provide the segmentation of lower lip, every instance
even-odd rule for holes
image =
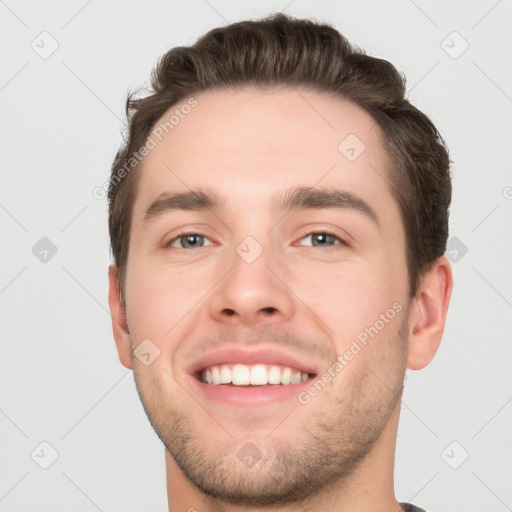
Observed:
[[[228,385],[218,385],[206,384],[200,381],[193,376],[190,376],[196,387],[209,399],[221,403],[237,407],[250,407],[270,405],[280,401],[289,400],[294,398],[298,400],[297,395],[302,391],[311,385],[314,379],[309,379],[303,382],[297,384],[283,385],[270,385],[245,387]]]

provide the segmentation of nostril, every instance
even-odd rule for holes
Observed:
[[[277,308],[271,307],[266,307],[262,309],[264,310],[264,311],[268,313],[273,313],[278,310],[275,309]]]

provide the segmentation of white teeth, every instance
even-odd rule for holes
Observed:
[[[220,384],[227,384],[231,383],[231,372],[229,368],[225,365],[222,365],[220,371]]]
[[[279,367],[275,366],[271,366],[269,371],[268,374],[268,383],[271,384],[281,384],[281,371]]]
[[[258,364],[250,366],[241,364],[229,365],[224,364],[219,366],[213,366],[206,369],[201,373],[201,381],[205,383],[216,385],[223,384],[230,384],[244,386],[250,385],[257,386],[270,384],[275,385],[285,385],[296,384],[308,380],[309,374],[298,371],[288,367],[283,367],[275,365],[268,366],[263,364]]]
[[[291,384],[297,384],[301,382],[301,373],[299,372],[294,372],[296,373],[292,373],[291,380]]]
[[[233,368],[232,373],[232,384],[237,385],[249,385],[250,381],[250,371],[248,367],[240,364],[236,364]]]
[[[250,385],[263,385],[267,384],[267,371],[265,365],[259,364],[252,367],[250,374]]]

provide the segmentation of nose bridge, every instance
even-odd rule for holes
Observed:
[[[267,233],[263,230],[259,230],[257,235],[247,235],[235,246],[231,257],[224,260],[231,268],[225,277],[218,284],[213,291],[213,298],[211,302],[211,313],[217,320],[253,324],[263,319],[276,321],[289,319],[293,314],[294,308],[293,295],[281,279],[277,277],[281,272],[282,260],[278,247],[273,247],[271,240],[271,233]]]

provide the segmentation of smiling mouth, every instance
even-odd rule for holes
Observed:
[[[221,364],[207,367],[202,370],[195,373],[195,377],[204,384],[215,385],[226,385],[235,387],[274,386],[286,386],[298,384],[314,378],[315,374],[302,372],[295,368],[289,366],[257,364],[253,365],[237,364]]]

